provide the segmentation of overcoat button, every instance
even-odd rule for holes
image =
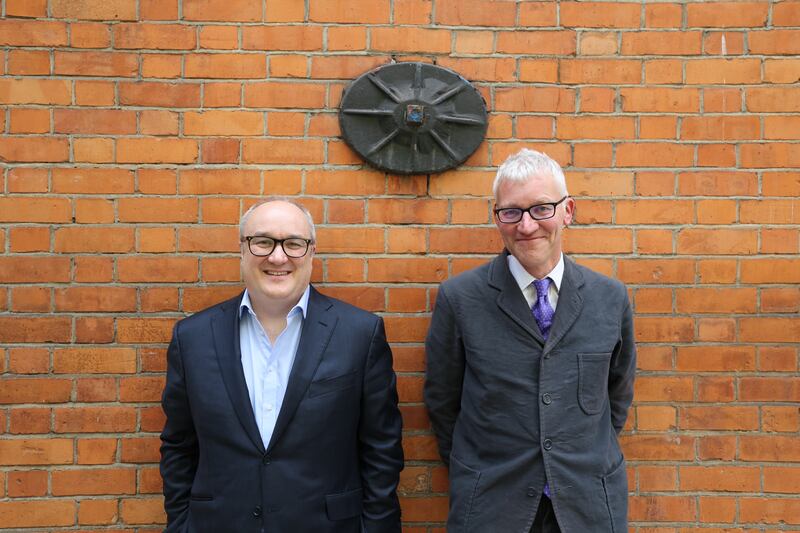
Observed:
[[[537,495],[537,491],[532,487],[528,487],[527,492],[527,496],[530,497],[534,497]]]
[[[543,448],[546,450],[550,450],[552,447],[552,441],[549,439],[545,439],[543,442]]]
[[[552,403],[552,399],[550,394],[548,393],[544,393],[542,396],[542,400],[545,405],[549,405]]]
[[[253,511],[253,516],[256,518],[260,517],[262,513],[262,509],[260,506],[256,506]]]

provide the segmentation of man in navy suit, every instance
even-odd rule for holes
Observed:
[[[177,322],[169,348],[167,378],[162,403],[166,418],[162,439],[160,471],[163,478],[168,532],[400,533],[400,511],[396,490],[403,461],[401,442],[402,419],[397,406],[396,380],[381,318],[318,292],[310,285],[316,234],[310,212],[292,200],[272,198],[253,206],[242,218],[240,225],[242,275],[246,289],[241,295]]]

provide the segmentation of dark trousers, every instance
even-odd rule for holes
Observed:
[[[560,529],[556,519],[551,500],[547,496],[542,495],[535,519],[530,533],[560,533]]]

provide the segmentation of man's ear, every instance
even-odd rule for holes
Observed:
[[[572,197],[568,197],[565,201],[565,214],[563,224],[564,222],[564,227],[568,227],[573,223],[575,219],[576,207],[576,203]]]

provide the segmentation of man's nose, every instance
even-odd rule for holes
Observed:
[[[538,229],[539,221],[535,220],[532,216],[529,211],[524,211],[520,220],[517,225],[518,229],[522,231],[534,231]]]

